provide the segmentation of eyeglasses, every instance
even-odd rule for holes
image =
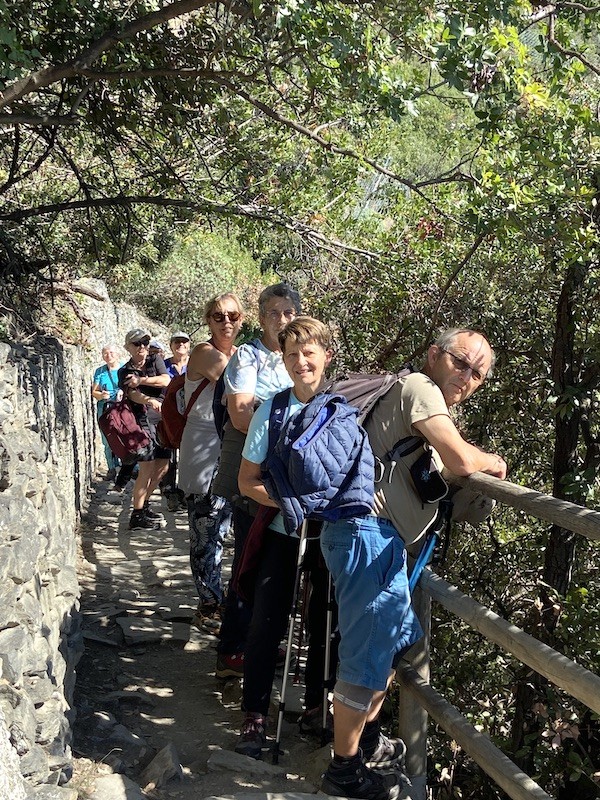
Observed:
[[[130,343],[135,347],[140,348],[142,347],[147,348],[149,347],[149,342],[147,341],[135,341]]]
[[[237,322],[241,318],[241,313],[233,311],[234,312],[215,312],[210,315],[213,320],[218,323],[224,322],[226,318],[233,323]]]
[[[290,320],[296,317],[296,313],[295,309],[291,309],[279,310],[274,309],[268,312],[267,312],[266,316],[273,320],[280,319],[282,315],[287,319]]]
[[[487,377],[484,375],[465,360],[445,348],[440,347],[439,349],[450,356],[454,368],[461,372],[471,371],[472,378],[478,383],[480,383]]]

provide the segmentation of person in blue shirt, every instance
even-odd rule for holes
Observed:
[[[102,349],[102,358],[105,363],[94,371],[92,383],[92,396],[97,402],[97,417],[100,417],[108,400],[116,400],[119,394],[118,378],[117,373],[122,361],[119,347],[112,343],[106,343]],[[108,470],[107,480],[115,480],[116,472],[120,464],[119,460],[112,452],[105,436],[101,433]]]
[[[235,749],[239,753],[258,759],[266,742],[266,721],[278,655],[278,646],[285,632],[293,601],[299,541],[297,533],[288,536],[279,512],[266,529],[256,575],[253,580],[254,590],[252,613],[243,659],[243,692],[242,707],[246,715]],[[286,371],[293,382],[283,423],[304,406],[322,388],[325,371],[332,359],[333,349],[331,333],[322,322],[307,316],[298,316],[284,327],[278,336]],[[273,399],[269,397],[257,408],[249,422],[238,479],[240,491],[263,506],[278,508],[267,492],[262,479],[261,465],[268,455],[270,415]],[[309,648],[309,657],[322,663],[316,672],[306,664],[306,696],[323,696],[323,662],[318,650],[312,653]],[[325,602],[321,606],[321,619],[312,620],[316,627],[325,630]],[[315,686],[309,686],[308,675],[315,675]],[[312,703],[306,698],[307,708]]]

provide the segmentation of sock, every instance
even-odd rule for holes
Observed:
[[[347,757],[339,756],[335,752],[332,761],[332,765],[339,768],[347,767],[352,765],[362,760],[362,755],[360,749],[354,756]]]
[[[377,717],[376,719],[366,723],[360,738],[359,744],[365,755],[367,757],[371,756],[377,747],[379,742],[380,726],[379,720]]]

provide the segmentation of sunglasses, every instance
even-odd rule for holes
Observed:
[[[226,318],[233,323],[237,322],[241,316],[241,312],[215,312],[210,315],[213,320],[218,323],[224,322]]]
[[[458,371],[464,373],[470,370],[473,380],[477,383],[482,383],[486,376],[487,375],[483,374],[469,363],[452,352],[444,348],[440,347],[439,349],[443,352],[449,355],[454,368]]]
[[[149,346],[149,341],[135,341],[130,343],[135,347],[139,348],[143,347],[148,348]]]

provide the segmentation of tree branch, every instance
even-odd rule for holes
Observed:
[[[600,76],[600,67],[596,66],[589,61],[580,53],[565,48],[557,41],[553,35],[549,35],[548,40],[560,53],[571,58],[574,58],[578,60],[594,73]]]
[[[90,208],[121,207],[131,207],[137,205],[151,205],[168,208],[177,208],[185,210],[217,213],[232,216],[241,216],[265,222],[305,238],[315,246],[324,249],[344,251],[372,259],[381,259],[383,254],[375,251],[371,251],[331,239],[305,223],[282,216],[277,208],[265,205],[221,203],[202,197],[197,201],[156,196],[138,195],[134,196],[120,195],[115,197],[68,201],[12,211],[0,214],[0,221],[19,222],[29,218],[72,211],[78,211]]]
[[[58,81],[71,77],[94,62],[102,53],[113,48],[120,42],[133,37],[139,33],[157,26],[174,18],[210,5],[215,0],[180,0],[133,21],[119,30],[113,29],[93,43],[76,58],[62,65],[49,67],[30,74],[8,86],[0,95],[0,108],[3,108],[31,93]]]

